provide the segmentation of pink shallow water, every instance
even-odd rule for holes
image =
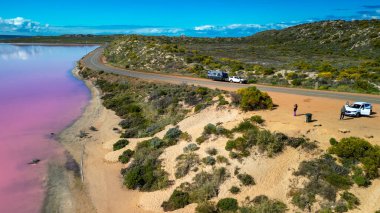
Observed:
[[[49,162],[57,156],[63,153],[62,149],[57,142],[49,137],[50,132],[57,133],[74,121],[81,113],[89,99],[89,92],[83,83],[72,76],[71,71],[76,61],[95,47],[61,47],[39,46],[17,46],[0,44],[0,213],[25,213],[40,212],[44,197],[44,190],[43,185],[46,178],[46,168]],[[42,159],[40,164],[34,165],[26,164],[34,158]]]

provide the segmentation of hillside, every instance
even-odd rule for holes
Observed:
[[[214,69],[224,70],[231,75],[238,75],[246,77],[250,83],[259,83],[286,86],[324,89],[350,92],[371,93],[379,94],[380,76],[380,20],[363,20],[361,21],[327,21],[304,24],[280,30],[265,31],[248,37],[240,38],[203,38],[181,37],[123,36],[116,39],[107,47],[104,54],[108,62],[115,66],[142,71],[150,71],[174,73],[204,77],[207,70]]]
[[[246,38],[256,46],[262,46],[279,50],[290,52],[295,55],[305,54],[310,55],[316,54],[325,55],[360,56],[366,58],[375,58],[380,56],[380,20],[352,21],[353,22],[337,20],[339,21],[325,21],[299,25],[281,30],[271,30],[258,33],[248,38]]]

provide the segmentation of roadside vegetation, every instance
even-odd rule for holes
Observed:
[[[249,83],[257,83],[281,86],[309,88],[315,89],[378,94],[380,82],[380,38],[377,33],[380,29],[380,20],[362,20],[360,21],[326,21],[299,25],[281,30],[272,30],[261,32],[251,36],[240,38],[203,38],[152,36],[140,36],[132,35],[119,37],[110,43],[104,53],[109,63],[124,68],[144,71],[176,73],[201,77],[206,77],[208,70],[218,69],[228,72],[231,77],[237,75],[247,78]]]
[[[122,76],[118,76],[94,71],[84,68],[80,74],[85,78],[89,78],[96,79],[95,83],[101,90],[103,103],[106,108],[111,109],[119,116],[123,119],[119,124],[124,130],[122,137],[126,138],[151,136],[160,131],[166,126],[170,124],[175,124],[182,120],[190,111],[192,107],[203,109],[217,102],[213,98],[221,94],[221,90],[212,90],[207,88],[201,87],[148,82]]]

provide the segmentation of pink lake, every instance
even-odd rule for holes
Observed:
[[[0,168],[0,212],[26,213],[40,212],[44,198],[44,183],[46,179],[47,166],[50,160],[63,153],[62,148],[55,140],[49,137],[50,133],[58,133],[78,118],[89,99],[90,94],[83,82],[72,76],[71,71],[78,60],[95,47],[25,46],[19,46],[0,44]],[[42,159],[38,165],[27,165],[34,158]]]

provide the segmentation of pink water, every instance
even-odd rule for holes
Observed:
[[[89,92],[83,83],[72,76],[71,71],[76,61],[95,47],[61,47],[39,46],[17,46],[0,44],[0,213],[26,213],[40,212],[44,197],[44,190],[43,185],[46,179],[47,164],[57,155],[62,154],[62,149],[56,141],[49,137],[50,133],[57,133],[75,120],[81,113],[89,98]],[[36,165],[26,164],[36,157],[42,161]]]

